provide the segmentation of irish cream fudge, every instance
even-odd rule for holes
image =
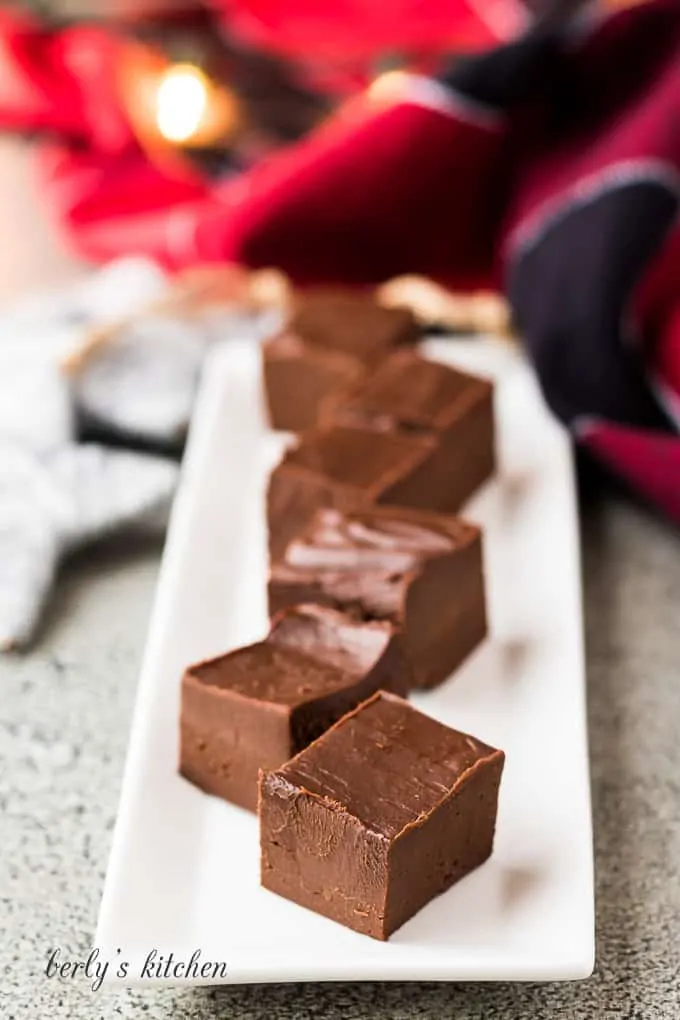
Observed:
[[[297,756],[278,769],[261,773],[260,785],[261,880],[264,887],[359,932],[384,940],[431,900],[485,862],[492,852],[504,754],[473,737],[440,724],[392,694],[379,692],[345,716]]]
[[[326,396],[320,410],[320,424],[369,428],[395,434],[430,436],[437,440],[438,450],[431,469],[439,478],[438,501],[429,508],[455,512],[494,471],[494,440],[493,387],[489,381],[426,359],[410,349],[394,352],[377,367],[374,373],[346,390]]]
[[[341,609],[358,619],[388,621],[400,630],[416,688],[431,688],[446,679],[484,638],[487,631],[481,529],[457,517],[396,507],[376,507],[360,511],[318,510],[310,522],[289,543],[280,558],[270,566],[269,601],[271,613],[301,602],[315,603]]]
[[[297,445],[288,450],[270,476],[267,502],[270,549],[273,561],[281,555],[289,541],[298,534],[320,507],[330,507],[346,511],[378,505],[393,505],[440,510],[449,500],[448,477],[439,464],[439,448],[436,436],[398,431],[387,431],[330,425],[317,428],[303,435]]]
[[[256,809],[258,769],[278,767],[355,705],[380,688],[405,693],[411,678],[395,630],[387,623],[361,623],[334,610],[316,606],[300,606],[277,615],[265,640],[189,667],[182,680],[180,732],[180,773],[203,790],[251,810]]]
[[[383,358],[402,345],[413,345],[420,336],[414,315],[406,309],[380,307],[369,295],[338,289],[317,288],[298,296],[291,317],[283,329],[263,345],[263,372],[270,421],[273,428],[299,432],[316,425],[319,408],[324,398],[357,382]]]

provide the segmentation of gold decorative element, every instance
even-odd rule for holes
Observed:
[[[291,283],[281,271],[271,268],[253,271],[234,264],[220,265],[201,265],[189,268],[175,276],[168,294],[133,316],[125,317],[107,326],[90,330],[81,345],[64,360],[63,367],[67,373],[78,374],[90,356],[103,345],[112,341],[140,317],[156,315],[188,319],[196,318],[215,308],[232,308],[255,313],[267,309],[289,310],[295,292]],[[428,278],[413,275],[395,278],[376,289],[374,295],[377,301],[386,307],[405,307],[411,310],[424,327],[438,327],[458,333],[489,334],[512,337],[509,306],[500,294],[484,291],[468,294],[453,293]]]
[[[395,278],[377,289],[376,296],[379,302],[389,307],[409,307],[424,326],[437,326],[457,332],[484,333],[506,336],[511,334],[510,310],[506,301],[500,294],[484,291],[467,294],[453,293],[428,278],[413,275]]]
[[[189,268],[176,275],[167,294],[131,316],[127,316],[105,326],[90,329],[79,346],[62,359],[62,369],[71,376],[77,375],[91,358],[104,345],[111,342],[139,319],[148,316],[171,317],[188,320],[198,318],[212,309],[231,308],[254,313],[270,308],[288,308],[291,287],[285,275],[274,269],[251,271],[234,264],[219,265],[201,265]]]

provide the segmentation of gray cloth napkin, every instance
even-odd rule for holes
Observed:
[[[186,431],[203,360],[210,345],[234,337],[258,339],[276,325],[274,313],[247,313],[231,307],[195,309],[188,315],[162,308],[172,286],[155,264],[139,259],[123,259],[102,270],[68,291],[24,302],[0,317],[0,650],[25,646],[34,636],[61,560],[70,552],[111,533],[126,529],[164,529],[180,469],[176,461],[155,454],[120,448],[125,442],[178,447]],[[83,425],[96,431],[98,442],[80,442]],[[98,342],[88,341],[94,331],[104,335]]]

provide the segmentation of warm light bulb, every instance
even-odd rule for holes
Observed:
[[[208,82],[202,71],[193,65],[183,64],[170,66],[164,72],[159,83],[157,93],[157,126],[162,136],[168,141],[176,143],[185,143],[193,137],[201,126],[208,102]]]
[[[394,69],[386,71],[373,80],[368,87],[368,93],[371,98],[382,101],[399,100],[403,95],[410,76],[406,71],[398,69]]]

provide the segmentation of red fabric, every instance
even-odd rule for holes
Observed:
[[[607,424],[593,425],[582,438],[585,446],[603,462],[614,473],[618,475],[634,490],[643,494],[650,502],[654,503],[670,517],[680,524],[680,441],[677,437]]]
[[[671,395],[676,394],[676,417],[680,423],[680,295],[678,285],[680,258],[676,264],[676,273],[673,289],[664,299],[665,312],[658,317],[657,332],[654,337],[656,344],[654,355],[654,364],[659,379],[667,388]],[[674,240],[676,250],[680,248],[680,230],[677,230]]]
[[[635,296],[633,311],[650,349],[650,354],[656,371],[672,392],[680,395],[680,227],[670,233],[656,260],[652,264],[642,280]]]
[[[505,141],[502,129],[483,130],[437,112],[406,104],[388,107],[380,116],[363,101],[349,114],[332,122],[322,133],[251,175],[247,201],[234,211],[228,206],[208,222],[203,220],[197,233],[197,248],[213,258],[239,258],[254,266],[283,265],[298,281],[342,280],[354,283],[377,282],[405,272],[418,271],[455,282],[460,287],[488,285],[492,262],[498,209],[486,199],[498,183],[498,155]],[[463,192],[469,197],[465,206],[442,203],[443,195]],[[224,196],[238,199],[243,184],[224,189]],[[216,243],[220,237],[228,239],[226,251]]]
[[[307,141],[237,179],[217,185],[152,164],[133,137],[116,91],[117,42],[94,28],[72,29],[50,37],[16,15],[0,12],[0,64],[5,65],[0,102],[0,122],[16,130],[47,130],[61,141],[45,154],[45,170],[71,236],[83,252],[99,260],[132,251],[150,254],[172,269],[196,262],[234,260],[255,266],[280,265],[299,281],[333,280],[367,284],[409,271],[427,274],[459,288],[499,285],[509,276],[521,240],[545,227],[549,214],[567,215],[571,205],[606,186],[607,178],[641,166],[673,182],[680,180],[680,6],[676,0],[653,0],[610,18],[565,50],[562,70],[571,116],[556,120],[540,86],[530,108],[495,116],[462,97],[439,90],[427,99],[382,105],[361,98]],[[624,311],[632,314],[648,355],[647,370],[672,412],[680,403],[680,230],[676,225],[650,260]],[[680,437],[670,429],[654,431],[596,420],[582,434],[590,449],[680,523]],[[264,0],[245,0],[238,8],[262,13]],[[269,19],[283,16],[279,1],[266,5]],[[267,27],[275,35],[279,22],[271,19]],[[568,336],[560,354],[568,359]]]
[[[676,168],[680,162],[680,16],[676,0],[663,0],[646,8],[633,8],[607,20],[589,39],[572,54],[566,84],[577,112],[573,120],[556,130],[548,125],[542,133],[531,135],[522,152],[504,231],[509,236],[547,203],[557,203],[563,194],[609,165],[629,160],[649,160],[666,161]],[[658,24],[658,11],[664,8],[668,11],[666,31],[661,36]]]
[[[335,0],[332,4],[309,0],[211,0],[211,8],[222,22],[226,31],[256,49],[285,55],[295,60],[298,78],[312,88],[343,96],[365,87],[375,75],[378,63],[384,59],[408,59],[410,65],[425,73],[435,73],[439,56],[453,51],[479,51],[518,34],[528,19],[522,0],[391,0],[389,7],[371,0]]]
[[[422,0],[391,0],[388,6],[369,0],[334,0],[333,5],[320,3],[316,0],[213,0],[213,6],[224,19],[227,26],[254,45],[282,51],[304,60],[312,53],[315,60],[345,63],[373,58],[377,53],[394,53],[455,48],[473,49],[491,45],[500,38],[510,38],[520,30],[524,21],[524,10],[519,0]]]
[[[494,282],[494,253],[501,205],[487,196],[503,194],[501,153],[506,142],[503,128],[483,129],[408,103],[388,108],[380,117],[363,104],[350,115],[332,121],[320,135],[238,178],[212,188],[169,178],[131,152],[120,154],[114,162],[85,152],[59,153],[73,184],[70,200],[61,198],[61,214],[82,252],[99,262],[127,250],[149,254],[172,270],[194,262],[242,261],[251,266],[281,265],[298,282],[376,283],[400,273],[423,272],[462,290],[490,287]],[[467,193],[470,202],[447,210],[441,199],[449,190]],[[386,178],[383,166],[390,165],[392,171]]]
[[[102,154],[122,151],[133,142],[129,120],[119,101],[116,71],[121,45],[117,38],[96,28],[80,26],[56,33],[41,29],[31,18],[0,8],[0,125],[23,132],[45,132],[55,137],[83,145]]]

